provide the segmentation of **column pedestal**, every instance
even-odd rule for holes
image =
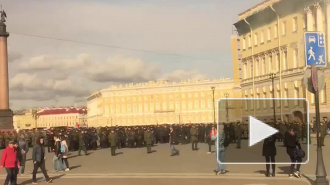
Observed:
[[[0,110],[0,129],[2,130],[13,129],[13,114],[12,110],[8,109],[9,110]]]

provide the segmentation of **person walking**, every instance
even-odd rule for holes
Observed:
[[[208,150],[207,154],[211,154],[211,147],[215,142],[216,141],[211,139],[214,138],[218,135],[216,135],[217,133],[217,131],[215,127],[213,125],[212,128],[208,136],[208,146],[209,150]]]
[[[169,139],[171,151],[171,156],[179,155],[179,150],[176,149],[174,145],[176,144],[177,140],[177,136],[176,132],[171,125],[170,129],[170,133],[169,134],[170,138]]]
[[[61,146],[62,160],[62,164],[66,165],[65,166],[65,171],[69,171],[68,155],[68,151],[69,151],[67,143],[65,139],[61,141]]]
[[[295,130],[292,128],[290,128],[286,134],[285,137],[285,145],[287,149],[287,154],[289,155],[291,162],[290,172],[289,176],[291,177],[293,176],[299,178],[301,177],[300,170],[302,159],[300,156],[297,156],[296,151],[297,148],[301,149],[300,145],[296,138]]]
[[[266,162],[266,177],[270,177],[270,164],[272,164],[272,171],[271,176],[275,177],[275,164],[276,148],[275,144],[276,140],[276,135],[273,135],[265,139],[263,145],[262,154],[265,158]]]
[[[20,151],[17,152],[20,152],[21,157],[20,166],[20,174],[23,175],[24,175],[25,171],[25,169],[26,157],[29,150],[28,142],[25,139],[25,138],[24,134],[21,134],[20,139],[18,141],[18,147]]]
[[[226,165],[224,164],[225,160],[226,147],[225,146],[226,133],[224,131],[224,125],[222,124],[221,123],[218,127],[218,133],[214,136],[211,137],[211,139],[217,143],[216,146],[217,151],[218,151],[216,156],[217,158],[218,166],[217,164],[217,169],[213,171],[217,174],[215,175],[225,174],[226,172]]]
[[[195,126],[194,124],[190,130],[190,138],[192,145],[192,151],[197,151],[198,149],[198,131]]]
[[[108,139],[111,149],[111,156],[115,156],[116,154],[115,152],[117,144],[118,138],[117,134],[113,131],[115,130],[111,130],[111,132],[108,137]]]
[[[55,135],[54,138],[55,143],[54,146],[54,154],[55,154],[53,158],[53,168],[54,166],[53,171],[55,172],[60,171],[64,171],[63,166],[62,160],[61,145],[61,141],[57,135]],[[57,161],[59,164],[59,168],[57,168]]]
[[[16,185],[17,183],[17,168],[19,168],[20,164],[20,163],[17,157],[17,151],[14,147],[14,141],[9,141],[8,145],[5,149],[2,154],[1,159],[0,167],[6,169],[7,175],[5,180],[4,185]]]
[[[44,143],[44,139],[42,138],[38,138],[36,144],[33,148],[32,155],[32,160],[34,165],[32,181],[32,184],[37,184],[36,176],[37,172],[38,169],[40,168],[42,172],[43,173],[47,183],[51,183],[52,181],[52,179],[48,176],[45,165],[45,154]]]
[[[144,140],[146,144],[147,148],[147,152],[148,154],[151,153],[151,148],[153,137],[153,133],[151,132],[149,126],[144,134]]]
[[[83,130],[82,132],[81,130],[81,132],[78,136],[79,145],[78,156],[81,156],[81,151],[82,149],[87,157],[87,152],[85,140],[86,140],[85,137],[86,137]]]

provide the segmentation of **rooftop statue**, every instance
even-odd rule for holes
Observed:
[[[0,12],[0,22],[2,23],[6,22],[6,18],[7,18],[6,14],[4,10],[3,10],[1,11]]]

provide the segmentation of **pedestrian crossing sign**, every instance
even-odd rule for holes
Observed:
[[[305,35],[305,46],[306,62],[306,66],[310,66],[313,64],[318,67],[326,67],[326,59],[325,40],[325,35],[321,32],[306,32]]]

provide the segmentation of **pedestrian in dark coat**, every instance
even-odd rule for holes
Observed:
[[[175,130],[174,131],[173,127],[170,127],[170,131],[169,136],[170,136],[169,141],[170,139],[171,156],[179,155],[179,150],[177,150],[174,146],[177,142],[177,134]]]
[[[118,136],[117,135],[114,131],[115,130],[111,130],[111,132],[108,137],[108,139],[111,149],[111,155],[114,156],[117,154],[115,152],[118,140]]]
[[[295,150],[298,148],[300,148],[300,145],[298,141],[297,140],[294,128],[291,128],[287,130],[289,131],[285,133],[285,145],[287,149],[287,154],[289,155],[291,162],[291,169],[290,167],[291,173],[288,175],[292,176],[296,176],[294,177],[300,178],[300,168],[302,160],[302,159],[295,154]],[[296,169],[295,167],[296,165]]]
[[[270,162],[272,165],[272,172],[271,174],[274,178],[275,174],[275,164],[276,148],[275,143],[276,139],[276,135],[272,135],[264,140],[262,154],[265,157],[266,161],[266,176],[269,177],[270,175]]]
[[[199,133],[195,126],[193,125],[191,129],[190,130],[190,135],[192,146],[192,151],[196,151],[199,149],[197,148],[198,142],[198,133]]]
[[[153,134],[150,130],[150,128],[148,128],[146,132],[144,134],[144,140],[146,144],[147,148],[147,153],[151,153],[151,147],[153,138]]]

